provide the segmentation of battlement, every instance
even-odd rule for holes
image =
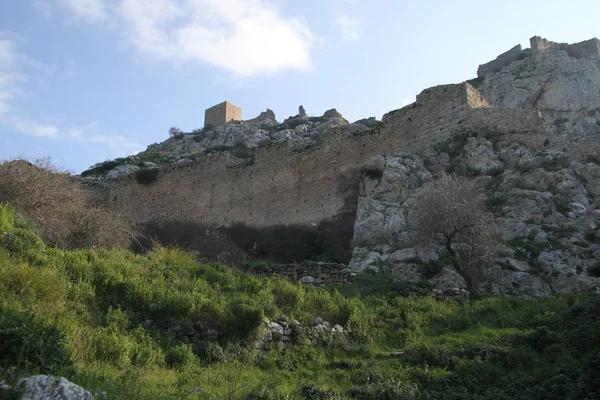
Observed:
[[[242,109],[226,101],[205,110],[205,120],[204,127],[212,127],[222,125],[230,121],[242,121]]]

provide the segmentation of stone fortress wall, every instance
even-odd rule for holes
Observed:
[[[549,135],[546,123],[533,111],[492,108],[469,83],[433,87],[422,92],[415,103],[384,115],[381,129],[353,135],[347,133],[343,126],[331,130],[317,147],[296,153],[291,148],[273,145],[258,149],[253,164],[233,167],[226,154],[208,157],[194,164],[162,169],[157,181],[150,185],[137,185],[134,176],[108,183],[104,195],[111,207],[123,211],[136,222],[163,221],[189,221],[212,226],[229,226],[237,222],[258,228],[279,225],[294,225],[313,226],[345,213],[354,213],[351,194],[358,185],[361,171],[373,156],[394,151],[418,153],[441,141],[465,132],[486,132],[517,136],[531,145],[541,147]]]
[[[552,50],[565,50],[570,57],[577,59],[600,60],[600,40],[596,38],[573,44],[553,42],[539,36],[530,37],[530,49],[522,49],[521,45],[517,45],[499,56],[494,60],[479,66],[477,72],[478,78],[483,79],[487,74],[498,72],[514,62],[538,53],[543,51]]]
[[[494,73],[499,71],[506,66],[522,58],[524,54],[521,45],[516,45],[516,46],[504,53],[500,55],[494,60],[482,65],[480,65],[477,72],[478,78],[482,78],[489,73]]]
[[[534,54],[539,51],[552,50],[565,50],[570,57],[578,59],[600,59],[600,41],[596,38],[574,44],[560,43],[554,42],[538,36],[535,36],[530,39],[531,48]]]
[[[206,110],[205,111],[205,119],[204,128],[208,127],[222,125],[228,122],[233,121],[242,121],[242,109],[226,101],[216,105]]]

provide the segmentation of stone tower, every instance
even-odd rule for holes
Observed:
[[[242,121],[242,109],[226,101],[205,110],[205,120],[204,127],[218,126],[226,123],[233,120],[236,121]]]

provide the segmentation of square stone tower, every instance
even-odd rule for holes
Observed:
[[[205,120],[204,127],[217,126],[222,125],[232,120],[237,121],[242,121],[242,109],[226,101],[205,110]]]

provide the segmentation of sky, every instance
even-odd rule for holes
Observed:
[[[51,157],[55,164],[76,174],[96,163],[142,151],[150,144],[165,140],[172,125],[186,132],[203,127],[204,110],[226,100],[242,108],[244,120],[252,118],[269,107],[275,112],[279,121],[296,114],[301,104],[309,115],[320,115],[334,107],[351,121],[372,116],[379,118],[385,113],[411,103],[422,90],[438,84],[456,83],[475,77],[478,65],[489,61],[519,43],[528,48],[530,36],[538,35],[554,41],[573,43],[600,36],[600,0],[509,0],[490,2],[463,0],[107,0],[0,0],[0,159]]]

